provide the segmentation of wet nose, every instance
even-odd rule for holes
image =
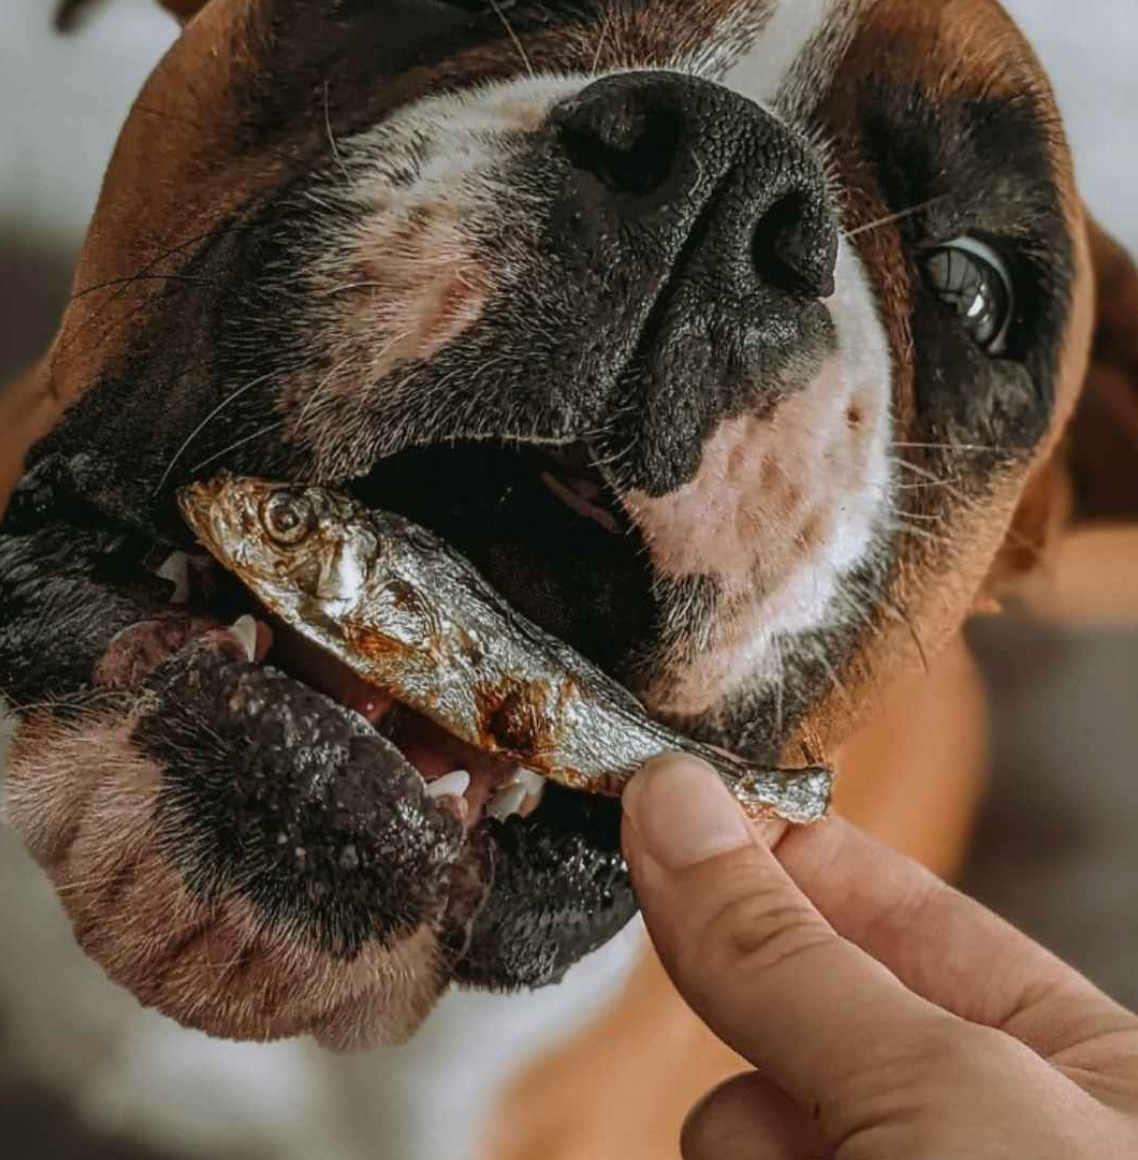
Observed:
[[[576,177],[571,197],[592,213],[608,213],[630,223],[668,218],[673,226],[701,219],[699,245],[716,250],[738,280],[808,298],[827,298],[833,293],[837,248],[837,224],[828,200],[824,174],[804,142],[769,111],[721,86],[682,74],[638,72],[600,79],[554,109],[551,120],[559,146]]]

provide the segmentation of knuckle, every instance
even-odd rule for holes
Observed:
[[[972,1034],[977,1029],[946,1014],[891,1025],[877,1041],[864,1044],[844,1083],[840,1084],[830,1111],[833,1121],[860,1130],[897,1114],[902,1109],[940,1107],[952,1092],[957,1099],[982,1087],[983,1062],[993,1045],[982,1035]]]
[[[992,1029],[963,1022],[947,1016],[922,1023],[918,1031],[904,1043],[896,1063],[917,1083],[928,1082],[939,1084],[947,1080],[962,1081],[989,1067],[1005,1055],[1007,1044],[1005,1036]]]
[[[751,886],[724,901],[709,916],[699,937],[693,943],[705,971],[711,958],[713,966],[725,971],[763,972],[784,967],[798,958],[837,940],[837,936],[805,903],[785,896],[781,890],[757,888]]]

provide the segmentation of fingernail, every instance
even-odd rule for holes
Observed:
[[[754,843],[755,836],[739,805],[711,768],[702,762],[689,757],[668,755],[651,761],[635,776],[623,794],[623,808],[642,839],[647,854],[666,869],[680,870]]]

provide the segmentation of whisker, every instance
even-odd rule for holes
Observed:
[[[904,459],[893,457],[891,462],[903,469],[908,470],[920,476],[925,479],[940,483],[945,481],[934,473],[928,469]],[[956,481],[961,481],[960,477],[956,477]]]
[[[334,159],[343,174],[347,184],[351,185],[351,178],[341,156],[333,133],[330,115],[330,83],[327,79],[324,84],[324,117],[326,134],[329,141]]]
[[[918,652],[925,673],[930,674],[931,668],[928,653],[908,611],[902,606],[883,593],[881,597],[882,603],[886,609],[894,613],[906,626]]]
[[[284,426],[287,420],[279,420],[233,443],[196,464],[190,469],[195,473],[212,463],[250,442]]]
[[[934,480],[925,482],[905,484],[896,484],[896,490],[901,491],[917,491],[934,490],[939,488],[944,489],[950,489],[962,481],[959,477],[949,480]]]
[[[992,454],[1012,454],[1012,448],[980,445],[939,443],[901,442],[894,442],[890,446],[900,449],[970,452]]]
[[[354,362],[361,362],[363,358],[363,353],[354,353],[348,355],[334,366],[312,391],[298,415],[296,422],[301,423],[317,403],[325,389],[342,370]],[[376,359],[381,358],[386,351],[400,339],[396,338],[377,354]]]
[[[489,0],[490,5],[512,41],[531,79],[536,76],[524,48],[515,31],[502,10],[497,0]]]
[[[151,494],[156,495],[166,483],[175,465],[194,440],[216,416],[234,401],[273,376],[274,372],[270,371],[239,388],[224,399],[198,424],[175,453]]]
[[[236,228],[232,223],[215,227],[166,248],[136,272],[146,274],[152,272],[159,263],[201,242],[207,242]],[[73,344],[83,338],[100,319],[99,315],[77,328],[74,334],[60,348],[61,353],[70,349]],[[122,330],[143,308],[144,304],[139,304],[130,309],[125,318],[118,320],[118,328]],[[116,293],[112,295],[102,309],[107,309],[125,293],[130,280],[125,278]],[[100,345],[116,329],[114,325],[105,328],[96,345]]]
[[[907,523],[903,520],[899,520],[894,529],[902,534],[911,536],[941,545],[950,545],[952,541],[946,536],[931,532],[926,529],[915,527]]]
[[[944,194],[861,226],[844,233],[848,240],[906,219],[924,211],[946,200],[949,195]]]
[[[821,663],[835,691],[849,704],[853,703],[849,691],[839,677],[824,649],[819,647],[814,654],[815,658]]]
[[[882,639],[884,635],[881,629],[864,606],[855,600],[851,599],[846,606],[856,619],[876,638]],[[868,591],[847,581],[852,591],[864,597],[868,603],[876,604],[878,597],[873,591]]]
[[[963,483],[963,478],[958,476],[948,479],[939,476],[925,468],[900,458],[893,458],[892,462],[899,467],[912,473],[926,482],[915,484],[897,484],[898,490],[909,490],[940,488],[944,489],[950,496],[965,503],[966,498],[956,485]]]
[[[330,297],[334,295],[354,290],[367,288],[380,289],[384,288],[384,283],[372,280],[364,280],[355,282],[345,283],[321,292],[319,297]]]
[[[68,300],[69,303],[78,300],[98,291],[140,282],[159,281],[168,281],[188,283],[193,285],[220,286],[220,283],[214,280],[175,274],[135,274],[128,276],[112,279],[86,287],[73,293]]]
[[[591,76],[596,77],[598,73],[601,56],[606,42],[610,26],[610,21],[606,20],[602,25],[596,50],[593,59],[591,69]]]
[[[924,514],[912,512],[895,507],[891,507],[888,509],[893,515],[907,519],[939,524],[944,522],[944,517],[940,514]]]

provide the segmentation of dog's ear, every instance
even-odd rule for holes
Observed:
[[[1087,223],[1095,274],[1097,297],[1097,321],[1088,375],[1067,440],[1074,497],[1074,516],[1078,521],[1138,519],[1138,267],[1122,247],[1093,221]]]
[[[56,27],[61,31],[69,31],[76,27],[77,23],[88,12],[104,0],[58,0],[56,11]],[[203,7],[207,0],[158,0],[159,4],[173,14],[183,23]]]

